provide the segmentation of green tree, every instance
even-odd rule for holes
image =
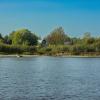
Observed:
[[[59,44],[65,44],[63,43],[70,40],[70,39],[65,33],[62,27],[58,27],[60,28],[57,28],[53,31],[50,33],[51,34],[47,36],[46,39],[48,44],[58,45]]]
[[[7,44],[12,44],[12,40],[10,39],[8,35],[4,36],[4,43]]]
[[[95,40],[92,36],[91,38],[91,33],[90,32],[86,32],[85,34],[84,32],[83,43],[87,44],[91,44],[95,42]]]
[[[12,36],[12,44],[17,45],[37,45],[38,41],[38,37],[34,34],[32,33],[27,29],[20,29],[22,30],[15,31]]]
[[[1,43],[5,42],[3,41],[3,37],[1,33],[0,34],[0,43]]]
[[[0,34],[0,39],[3,39],[3,37],[1,33]]]

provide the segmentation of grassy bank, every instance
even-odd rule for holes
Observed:
[[[56,45],[50,45],[45,47],[39,46],[23,46],[15,45],[17,46],[12,45],[0,44],[0,55],[15,55],[13,56],[20,55],[28,55],[30,56],[35,55],[39,55],[54,56],[69,56],[67,57],[73,56],[77,56],[84,57],[82,56],[87,57],[94,57],[98,56],[98,57],[100,56],[100,52],[99,51],[95,51],[95,47],[94,50],[92,48],[92,52],[91,50],[90,52],[88,48],[90,47],[82,49],[81,50],[81,46],[80,48],[81,44],[79,47],[75,48],[75,46],[71,45],[70,46],[60,45],[54,46]]]

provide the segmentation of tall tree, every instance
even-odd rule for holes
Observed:
[[[57,28],[50,33],[51,34],[47,36],[46,39],[49,45],[50,44],[54,44],[56,45],[61,44],[65,44],[63,43],[69,40],[69,38],[65,33],[62,27],[58,27],[60,28]]]
[[[3,37],[1,33],[0,34],[0,39],[3,39]]]
[[[28,29],[20,29],[22,30],[15,31],[13,34],[12,43],[16,45],[16,44],[19,45],[36,45],[38,42],[38,38],[35,34],[31,33]]]
[[[90,32],[86,32],[85,34],[84,32],[83,43],[88,44],[93,44],[91,43],[95,42],[95,40],[92,36],[91,38],[91,33]]]

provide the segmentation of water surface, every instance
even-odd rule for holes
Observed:
[[[29,58],[0,58],[0,100],[100,100],[100,58],[63,58],[57,57],[31,57]]]

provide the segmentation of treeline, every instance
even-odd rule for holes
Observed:
[[[42,39],[39,37],[34,33],[33,33],[27,29],[23,29],[11,32],[11,33],[5,36],[2,36],[2,34],[0,34],[0,53],[3,54],[33,54],[50,55],[100,55],[100,37],[93,37],[92,38],[91,33],[87,32],[88,33],[84,33],[83,37],[78,38],[76,37],[69,37],[64,31],[62,27],[61,27],[54,29],[54,30]]]

